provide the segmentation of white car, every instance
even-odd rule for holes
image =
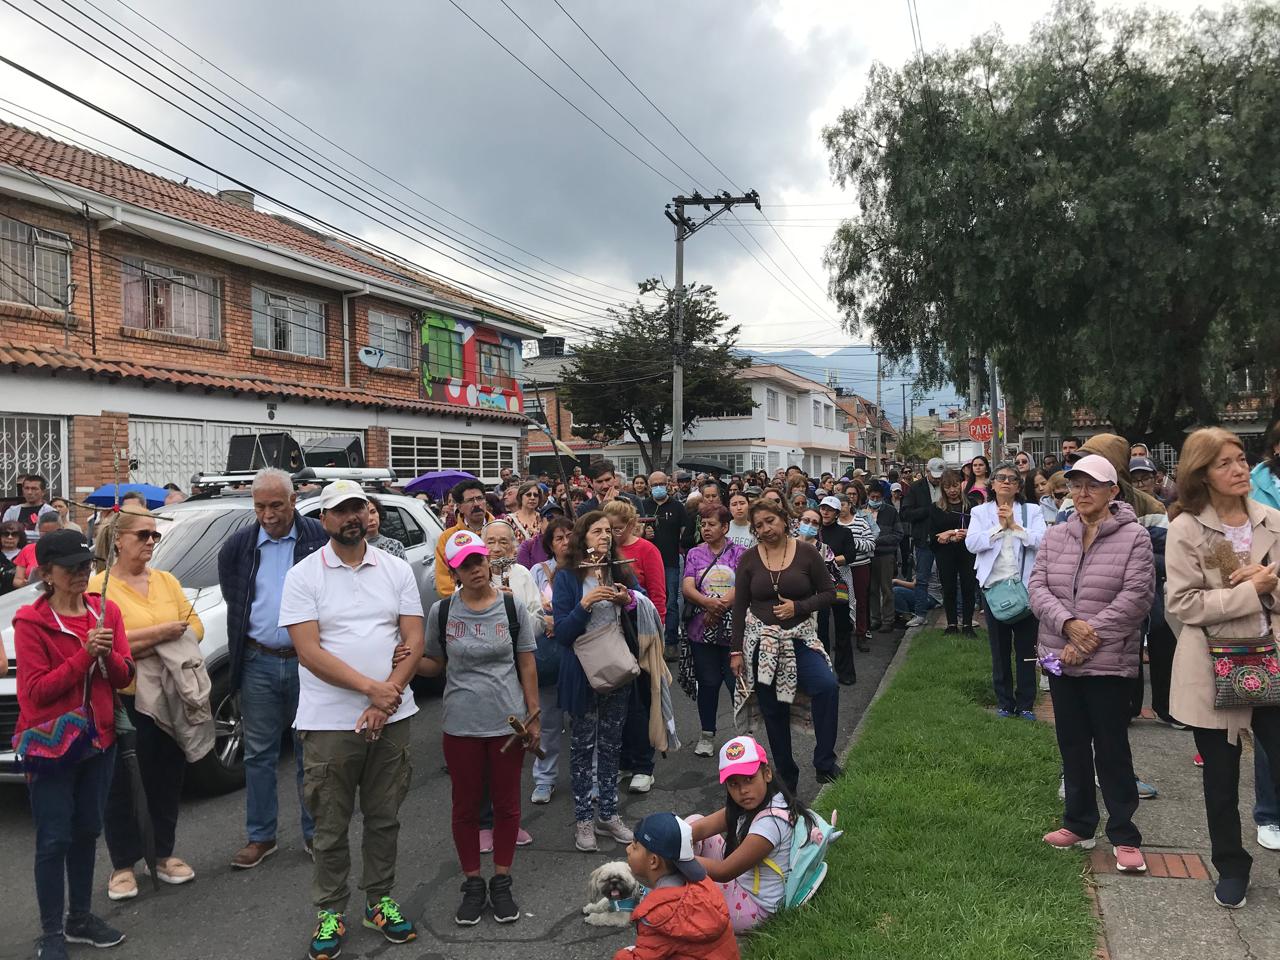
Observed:
[[[226,609],[218,584],[217,557],[223,543],[232,534],[256,520],[248,491],[192,500],[154,510],[163,538],[156,546],[151,566],[175,574],[204,624],[205,634],[201,647],[212,682],[212,699],[216,725],[215,747],[209,755],[189,768],[188,779],[200,792],[223,793],[244,786],[243,743],[238,699],[230,693]],[[437,598],[434,579],[435,547],[443,528],[439,519],[423,501],[403,495],[377,493],[384,515],[380,533],[404,543],[406,556],[417,578],[425,612]],[[10,743],[18,718],[16,674],[12,621],[16,610],[36,598],[39,584],[32,584],[0,597],[0,636],[10,663],[8,675],[0,679],[0,782],[23,781]],[[316,492],[298,495],[298,512],[314,517],[320,509]]]

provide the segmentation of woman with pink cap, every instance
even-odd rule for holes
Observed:
[[[726,806],[705,817],[688,816],[697,857],[724,894],[735,933],[748,931],[776,913],[783,906],[794,830],[800,824],[806,830],[813,826],[808,810],[793,795],[781,778],[776,777],[763,747],[751,736],[739,736],[728,741],[719,750],[719,779],[726,789]]]

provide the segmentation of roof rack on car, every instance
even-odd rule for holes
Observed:
[[[394,471],[386,468],[317,467],[306,467],[290,475],[294,485],[323,484],[341,479],[351,480],[363,485],[382,486],[396,483],[398,478]],[[230,471],[218,474],[196,474],[191,479],[191,485],[206,493],[223,488],[252,483],[257,471]]]

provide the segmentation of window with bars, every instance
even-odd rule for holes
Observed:
[[[0,301],[16,302],[56,310],[64,309],[70,275],[70,259],[71,243],[68,235],[32,227],[6,217],[0,217]]]
[[[462,332],[432,325],[427,327],[428,345],[428,365],[430,376],[434,379],[462,379],[463,373]]]
[[[144,260],[126,260],[123,270],[124,280],[124,325],[132,328],[162,332],[178,336],[217,341],[221,339],[221,310],[220,281],[214,277]]]
[[[414,365],[413,334],[413,322],[408,318],[384,313],[380,311],[370,310],[368,315],[369,337],[369,346],[382,351],[386,359],[385,366],[398,369],[412,369]]]
[[[764,453],[751,453],[751,471],[760,471],[766,469],[766,457]]]
[[[482,341],[478,343],[479,383],[488,385],[509,388],[516,386],[513,375],[513,351],[509,346]]]
[[[278,293],[254,287],[252,292],[253,304],[253,334],[255,347],[319,358],[325,357],[325,320],[324,305],[319,301],[303,297]]]
[[[779,420],[779,396],[778,392],[771,389],[766,389],[766,409],[768,419],[775,420]]]
[[[417,476],[423,473],[440,470],[462,470],[470,473],[487,483],[499,482],[502,467],[516,467],[516,441],[392,432],[389,437],[391,468],[400,476]]]

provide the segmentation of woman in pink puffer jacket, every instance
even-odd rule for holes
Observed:
[[[1092,848],[1099,819],[1095,787],[1095,769],[1109,816],[1106,831],[1122,872],[1143,872],[1147,868],[1140,849],[1141,835],[1132,819],[1139,805],[1127,731],[1129,719],[1129,689],[1138,672],[1142,626],[1154,596],[1155,569],[1150,536],[1127,503],[1113,498],[1120,494],[1114,466],[1102,456],[1087,455],[1065,474],[1077,511],[1065,522],[1051,527],[1044,537],[1028,585],[1029,602],[1039,622],[1038,649],[1049,676],[1058,743],[1063,762],[1065,801],[1063,827],[1044,836],[1050,846]]]

